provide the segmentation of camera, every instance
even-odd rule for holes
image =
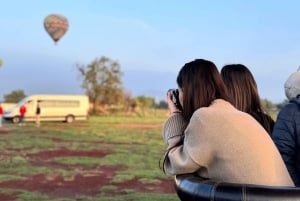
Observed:
[[[169,89],[168,92],[169,93],[171,94],[171,99],[172,101],[179,110],[182,111],[182,107],[179,100],[179,90],[177,89]]]

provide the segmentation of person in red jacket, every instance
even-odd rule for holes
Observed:
[[[2,116],[4,112],[3,107],[2,109],[1,101],[0,103],[0,127],[2,127]]]
[[[19,110],[20,114],[20,125],[24,125],[26,110],[26,106],[23,104],[20,108]]]

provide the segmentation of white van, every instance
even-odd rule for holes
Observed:
[[[68,95],[36,94],[38,95],[33,95],[26,97],[19,102],[13,107],[8,109],[4,111],[3,118],[6,120],[12,121],[14,123],[18,123],[20,120],[20,116],[19,109],[21,105],[25,104],[26,108],[25,121],[35,121],[36,115],[35,115],[37,104],[38,102],[41,108],[40,119],[42,121],[64,121],[70,123],[76,120],[84,120],[88,119],[89,113],[89,101],[87,96],[83,95]]]

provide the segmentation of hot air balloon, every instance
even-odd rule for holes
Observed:
[[[0,68],[3,64],[3,62],[1,58],[0,61]]]
[[[56,45],[56,42],[61,39],[61,37],[65,34],[69,27],[69,24],[67,18],[60,14],[49,14],[44,20],[44,27],[47,32],[54,41]]]

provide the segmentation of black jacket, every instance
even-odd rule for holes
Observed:
[[[294,182],[296,186],[300,186],[300,98],[298,95],[298,98],[294,98],[290,100],[288,104],[283,107],[279,113],[273,129],[272,137],[280,153]]]

